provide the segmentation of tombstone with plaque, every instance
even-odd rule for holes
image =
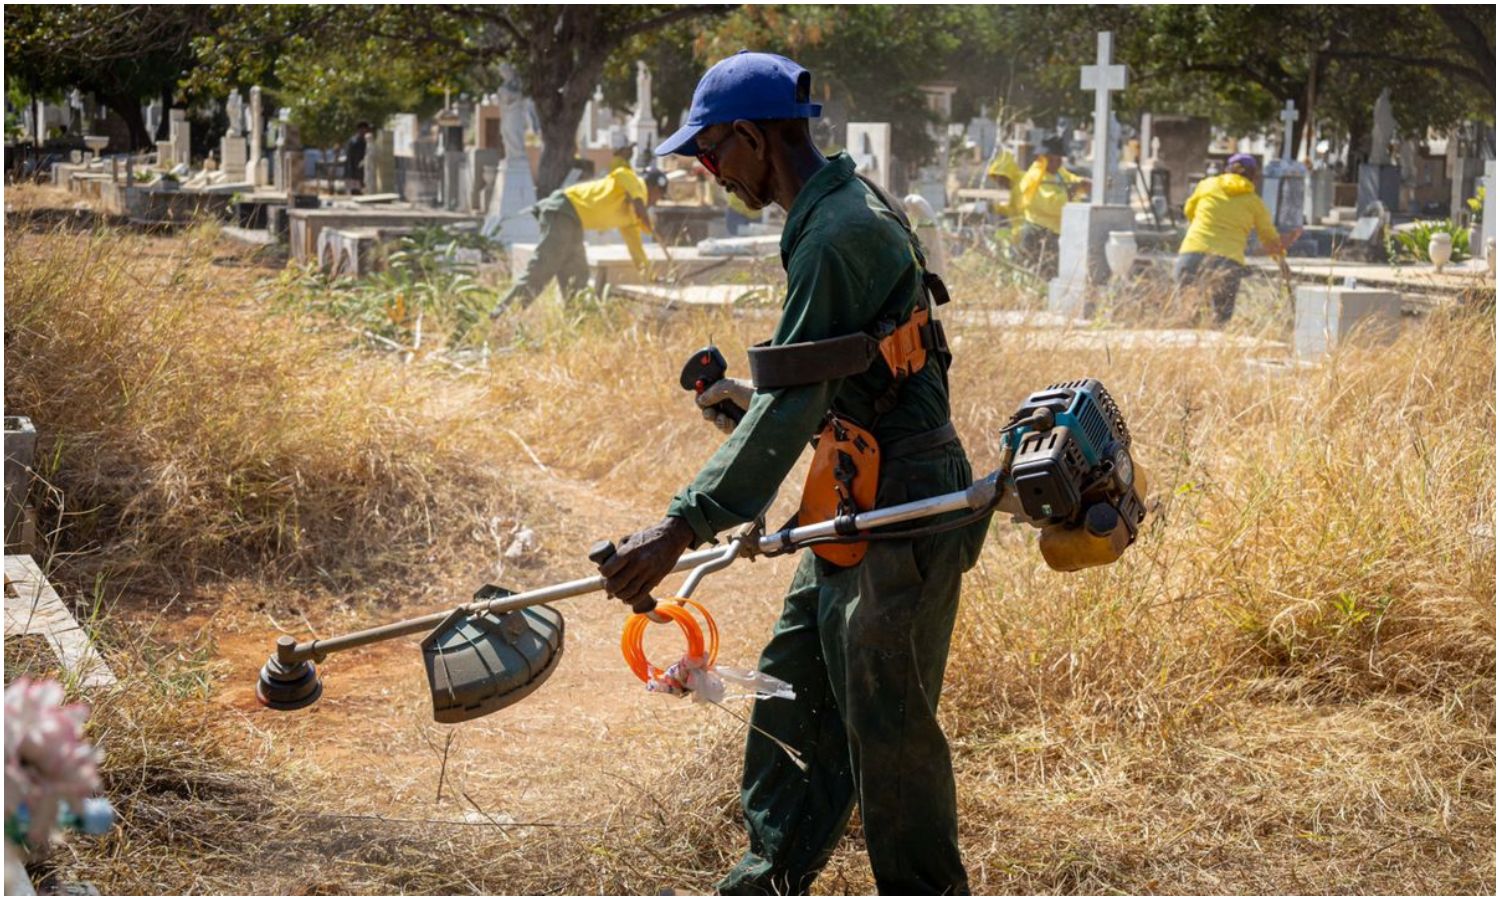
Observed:
[[[890,162],[891,124],[882,122],[878,123],[850,122],[847,127],[846,149],[855,163],[857,173],[866,177],[886,190],[890,191]]]

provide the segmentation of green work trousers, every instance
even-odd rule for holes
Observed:
[[[519,298],[523,308],[531,303],[555,276],[565,297],[581,289],[587,284],[589,272],[582,225],[576,211],[560,189],[537,203],[534,212],[539,221],[541,238],[524,271],[494,310],[497,314]]]
[[[784,610],[761,657],[760,670],[793,684],[797,698],[756,701],[746,748],[742,798],[750,850],[717,887],[721,894],[805,894],[844,833],[856,801],[860,807],[865,839],[877,886],[881,894],[965,894],[969,889],[958,846],[955,786],[947,743],[935,717],[964,573],[976,560],[989,524],[987,519],[956,530],[910,540],[871,542],[863,562],[850,568],[833,567],[805,551],[784,602]],[[969,464],[957,442],[889,465],[882,477],[880,506],[936,495],[971,483]],[[761,729],[797,750],[808,767],[804,772]]]

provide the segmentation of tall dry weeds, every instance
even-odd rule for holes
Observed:
[[[478,449],[485,441],[475,414],[461,404],[431,402],[440,389],[419,373],[402,373],[348,351],[347,343],[303,329],[297,320],[247,309],[249,278],[241,267],[219,265],[210,230],[171,243],[122,232],[37,235],[13,228],[6,238],[6,412],[31,416],[40,433],[39,467],[54,489],[53,520],[69,551],[92,551],[120,575],[161,573],[191,579],[202,573],[304,576],[344,586],[375,580],[423,556],[444,535],[489,515],[513,512],[516,500]]]
[[[1150,486],[1151,524],[1118,565],[1068,576],[1044,569],[1031,530],[999,521],[978,567],[968,576],[941,713],[954,748],[964,849],[974,890],[989,893],[1492,893],[1494,885],[1494,315],[1461,309],[1425,317],[1390,347],[1352,347],[1315,369],[1268,365],[1287,355],[1273,346],[1132,346],[1115,336],[984,328],[952,319],[954,419],[979,471],[995,464],[994,432],[1029,390],[1084,374],[1102,378],[1125,409]],[[484,375],[452,379],[346,352],[348,346],[246,314],[249,286],[213,291],[202,250],[153,262],[151,284],[104,246],[53,237],[23,248],[8,238],[7,327],[7,407],[24,399],[99,446],[101,463],[71,456],[62,469],[100,493],[102,514],[76,524],[102,544],[135,529],[146,559],[169,560],[174,539],[203,560],[274,558],[287,573],[346,553],[378,556],[376,538],[415,546],[461,533],[462,498],[492,468],[541,465],[638,509],[660,509],[716,445],[675,380],[683,355],[712,338],[742,373],[744,348],[768,333],[772,315],[671,314],[613,300],[582,311],[544,299],[521,317],[518,348],[492,356]],[[609,801],[574,829],[307,817],[300,793],[334,790],[285,765],[297,749],[268,745],[258,760],[217,754],[211,710],[144,678],[141,692],[102,712],[103,727],[127,747],[106,764],[131,826],[100,845],[68,845],[65,867],[121,892],[275,889],[338,892],[653,893],[668,885],[702,889],[741,852],[732,764],[740,732],[721,722],[682,738],[674,780],[606,792]],[[817,887],[825,893],[872,891],[857,824]],[[1035,299],[977,269],[955,278],[958,303],[1027,309]],[[1286,339],[1285,312],[1272,290],[1252,285],[1236,335]],[[248,532],[224,503],[249,491],[212,482],[213,470],[270,497]],[[110,478],[145,471],[164,484],[139,503]],[[263,459],[304,473],[297,491],[259,473]],[[18,335],[29,374],[12,358],[12,321],[56,323]],[[296,509],[297,541],[268,525],[277,509]],[[393,496],[435,512],[388,521]],[[52,296],[80,296],[87,315],[43,307]],[[458,430],[481,416],[485,446],[469,447]],[[271,407],[294,411],[266,437],[260,427]],[[81,373],[48,398],[49,371]],[[1128,316],[1150,326],[1150,304],[1137,296]],[[92,358],[93,341],[113,349],[109,362]]]

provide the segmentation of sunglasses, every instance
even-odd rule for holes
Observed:
[[[721,148],[736,136],[736,132],[731,130],[727,135],[714,144],[708,147],[699,146],[696,156],[698,160],[710,174],[716,177],[720,176],[720,167],[719,152]]]

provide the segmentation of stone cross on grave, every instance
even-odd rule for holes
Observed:
[[[1127,84],[1127,68],[1122,65],[1112,65],[1113,43],[1113,32],[1098,32],[1096,64],[1082,67],[1081,86],[1082,90],[1092,90],[1096,93],[1094,119],[1094,140],[1091,205],[1104,206],[1108,175],[1110,103],[1110,92],[1124,90]]]
[[[1295,160],[1296,154],[1296,148],[1294,130],[1298,115],[1294,100],[1288,99],[1283,110],[1279,115],[1284,124],[1284,137],[1281,158],[1290,161]]]

